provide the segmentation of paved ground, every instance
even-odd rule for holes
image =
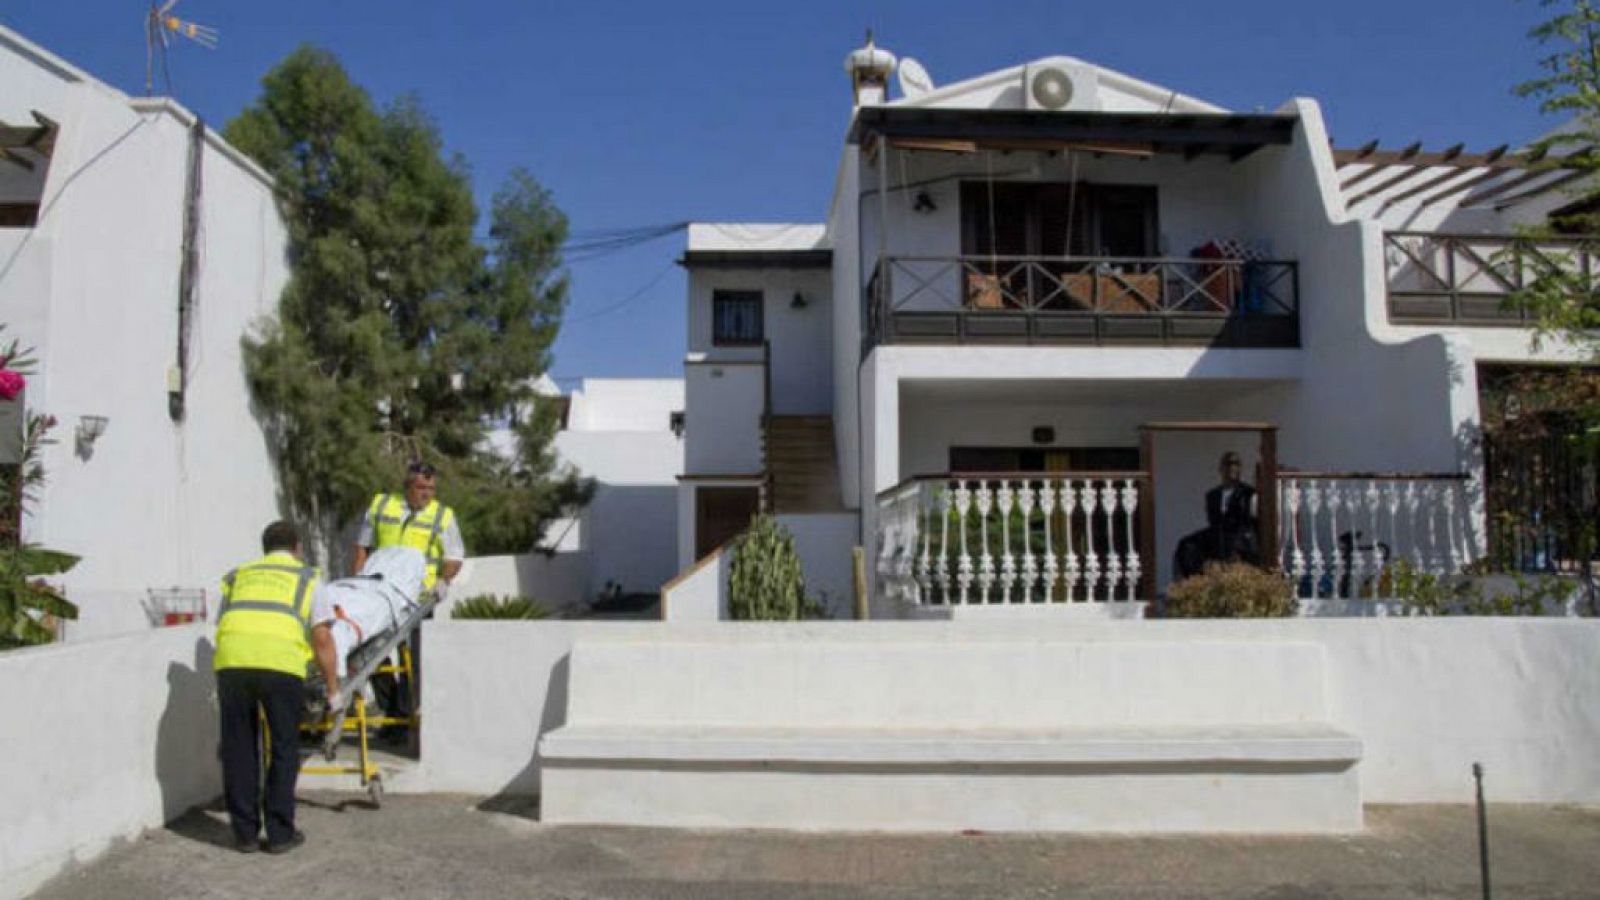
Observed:
[[[259,898],[263,900],[450,897],[603,898],[892,898],[908,900],[1075,897],[1403,898],[1480,896],[1473,813],[1470,807],[1369,807],[1366,834],[1337,838],[1245,837],[1241,838],[936,835],[909,837],[677,831],[540,825],[527,807],[450,796],[392,797],[377,811],[353,795],[312,794],[302,798],[301,823],[312,843],[288,856],[240,855],[224,847],[230,836],[220,812],[197,812],[45,887],[38,898]],[[1506,806],[1490,808],[1495,896],[1510,898],[1600,897],[1600,809]]]

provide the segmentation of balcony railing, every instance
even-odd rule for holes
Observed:
[[[1443,578],[1457,574],[1480,556],[1481,543],[1475,538],[1465,476],[1450,474],[1388,474],[1283,472],[1279,481],[1281,567],[1289,576],[1301,599],[1393,599],[1396,595],[1396,567],[1403,562],[1416,574]]]
[[[1293,262],[1186,258],[963,256],[891,256],[880,260],[868,285],[866,336],[869,343],[1000,343],[1201,345],[1291,348],[1299,344],[1297,265]]]
[[[1504,235],[1466,235],[1419,232],[1388,232],[1385,236],[1384,253],[1388,287],[1389,319],[1398,324],[1438,324],[1513,327],[1529,324],[1526,311],[1507,302],[1509,297],[1545,277],[1559,276],[1579,290],[1593,292],[1600,242],[1596,237],[1533,239]]]
[[[889,597],[927,606],[1048,604],[1121,604],[1143,599],[1144,575],[1152,562],[1149,548],[1141,546],[1140,505],[1148,495],[1148,474],[1143,472],[1090,472],[1082,473],[960,473],[912,478],[880,495],[876,569]]]

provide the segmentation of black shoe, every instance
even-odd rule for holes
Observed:
[[[252,838],[247,840],[236,838],[234,846],[237,852],[247,854],[252,854],[258,852],[260,845],[258,839]]]
[[[296,830],[290,839],[277,843],[269,843],[264,846],[265,852],[275,855],[285,854],[302,845],[306,842],[306,836],[302,831]]]

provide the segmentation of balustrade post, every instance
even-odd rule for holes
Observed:
[[[1045,558],[1043,568],[1042,602],[1048,603],[1052,602],[1052,592],[1056,590],[1059,568],[1052,535],[1051,522],[1057,506],[1056,485],[1047,478],[1042,482],[1040,502],[1040,508],[1043,524]]]
[[[1110,479],[1101,480],[1099,495],[1100,503],[1105,515],[1106,555],[1106,602],[1114,601],[1116,592],[1122,580],[1122,561],[1115,549],[1115,524],[1114,519],[1117,508],[1118,494]]]
[[[949,482],[942,482],[938,498],[938,507],[940,515],[940,550],[935,563],[936,578],[940,587],[940,599],[942,604],[951,605],[951,576],[949,564],[949,530],[952,507],[952,497]]]
[[[970,603],[970,589],[975,577],[973,560],[970,554],[967,539],[967,517],[971,508],[972,496],[966,480],[959,480],[955,498],[957,513],[957,525],[960,542],[960,552],[957,563],[958,602],[963,605]]]
[[[1321,486],[1316,481],[1307,481],[1305,501],[1309,525],[1308,529],[1310,541],[1309,572],[1311,580],[1309,596],[1315,598],[1320,596],[1321,582],[1324,572],[1324,561],[1320,545],[1320,513],[1322,502]]]
[[[1097,496],[1091,480],[1086,480],[1079,490],[1079,500],[1085,512],[1085,561],[1084,568],[1085,602],[1095,601],[1095,591],[1100,582],[1102,566],[1095,545],[1095,532],[1094,523],[1097,506]]]
[[[996,495],[998,511],[1000,515],[1002,539],[1001,578],[1001,603],[1009,605],[1012,601],[1012,593],[1017,576],[1017,564],[1011,548],[1010,527],[1010,517],[1013,507],[1013,489],[1010,481],[1001,481]]]
[[[1030,484],[1023,482],[1019,494],[1019,501],[1023,530],[1023,556],[1022,571],[1023,603],[1033,603],[1033,593],[1038,573],[1037,563],[1032,550],[1032,516],[1034,508],[1034,490]]]
[[[1135,479],[1124,479],[1122,491],[1122,504],[1125,511],[1125,518],[1127,545],[1126,572],[1127,587],[1126,598],[1130,603],[1138,599],[1137,593],[1142,582],[1142,563],[1135,537],[1135,517],[1138,511],[1139,491]]]
[[[981,552],[978,570],[978,579],[980,603],[987,604],[991,602],[991,591],[996,579],[996,570],[993,556],[990,549],[989,533],[990,513],[993,507],[992,495],[988,480],[979,480],[975,499],[980,525]]]

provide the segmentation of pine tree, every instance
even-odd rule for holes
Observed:
[[[471,553],[520,553],[532,549],[549,521],[587,500],[593,486],[558,468],[548,446],[556,427],[555,404],[535,394],[532,384],[547,369],[569,287],[560,256],[568,224],[548,192],[527,172],[516,171],[494,198],[486,247],[473,239],[477,215],[465,161],[446,156],[438,128],[413,97],[379,109],[329,52],[301,47],[266,75],[260,99],[226,126],[226,137],[272,174],[288,235],[291,276],[276,313],[243,340],[248,379],[279,472],[284,503],[337,562],[346,529],[376,491],[396,488],[408,460],[422,459],[440,468],[440,499],[456,508]],[[498,458],[485,444],[487,422],[510,419],[519,440],[515,459]]]

